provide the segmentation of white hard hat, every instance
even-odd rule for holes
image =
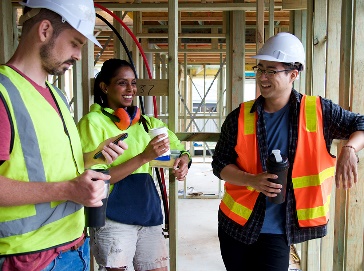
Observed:
[[[300,40],[295,36],[289,33],[284,32],[280,32],[274,36],[270,37],[258,51],[257,55],[251,57],[257,59],[271,61],[289,63],[298,63],[302,64],[302,70],[304,69],[305,61],[305,53],[304,48]]]
[[[95,25],[95,11],[94,4],[93,0],[25,0],[19,4],[26,6],[30,8],[43,8],[48,9],[60,15],[62,19],[66,21],[75,29],[87,38],[97,45],[102,48],[102,47],[93,34]]]

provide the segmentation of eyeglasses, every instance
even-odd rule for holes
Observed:
[[[257,66],[254,66],[253,69],[254,73],[259,77],[263,74],[265,74],[266,77],[272,78],[276,73],[283,72],[292,71],[292,69],[278,70],[279,71],[275,70],[265,70],[261,69]]]

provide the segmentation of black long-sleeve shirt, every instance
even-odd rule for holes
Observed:
[[[338,105],[327,99],[321,97],[321,102],[323,113],[324,136],[328,153],[330,150],[333,139],[348,139],[352,133],[359,130],[364,131],[364,116],[345,110]],[[235,151],[235,147],[237,143],[238,121],[240,110],[240,106],[230,113],[222,126],[220,137],[216,145],[212,163],[213,173],[221,179],[220,173],[224,167],[230,164],[236,164],[237,155]],[[265,213],[266,203],[264,194],[260,193],[251,216],[243,227],[229,218],[219,210],[219,227],[232,237],[246,244],[254,243],[258,238],[263,224]],[[327,225],[314,227],[300,228],[298,225],[292,181],[291,177],[292,171],[292,166],[290,168],[288,176],[286,206],[286,233],[288,244],[304,242],[308,240],[322,237],[327,234]],[[295,157],[298,137],[298,123],[301,99],[302,95],[293,89],[290,98],[289,149],[288,158],[291,166]],[[266,171],[266,160],[268,156],[267,134],[265,128],[263,113],[264,98],[260,95],[255,102],[251,110],[258,113],[257,128],[257,135],[259,152],[263,171]]]

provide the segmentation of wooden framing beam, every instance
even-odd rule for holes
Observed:
[[[364,192],[364,163],[358,163],[358,181],[348,192],[347,204],[348,208],[347,221],[346,248],[346,253],[345,270],[363,270],[364,266],[363,261],[363,237],[364,221],[363,217],[364,211],[364,200],[363,196]],[[363,106],[364,102],[364,78],[362,72],[364,60],[364,51],[363,47],[364,35],[364,15],[363,17],[364,3],[362,0],[353,0],[353,31],[352,54],[352,77],[351,84],[350,107],[352,112],[364,114],[364,110]],[[363,157],[362,151],[359,156]]]
[[[178,0],[170,0],[168,3],[168,34],[168,40],[169,44],[168,51],[168,86],[169,90],[168,105],[168,124],[170,131],[177,132],[178,116],[178,95],[177,97],[178,90],[178,48],[177,44],[178,38],[178,15],[179,5]],[[170,218],[169,248],[170,254],[170,270],[174,271],[178,270],[178,227],[178,184],[171,170],[169,172],[169,188],[170,210],[169,214]]]
[[[341,10],[342,0],[328,0],[327,17],[327,31],[326,76],[326,93],[325,97],[332,100],[333,102],[338,103],[339,101],[339,97],[337,87],[339,85],[340,71],[339,65],[336,64],[340,62],[339,58],[340,52],[341,20]],[[333,270],[333,262],[336,257],[334,253],[334,229],[336,217],[335,208],[336,188],[334,185],[332,189],[330,208],[330,222],[328,225],[328,235],[322,239],[321,252],[321,270]],[[331,153],[336,154],[337,152],[337,142],[333,142],[331,149]]]
[[[282,0],[282,9],[287,10],[299,10],[306,9],[307,7],[307,0]]]
[[[90,107],[93,102],[93,94],[91,91],[92,87],[92,81],[94,81],[90,79],[94,78],[94,68],[93,70],[94,64],[94,47],[93,43],[89,42],[82,48],[82,58],[81,60],[82,64],[82,92],[83,96],[82,99],[83,105],[82,116],[88,113]],[[74,91],[81,91],[81,90],[77,89]]]
[[[13,8],[10,1],[0,1],[0,16],[1,14],[0,21],[1,21],[0,26],[0,63],[6,63],[10,58],[14,52],[15,50],[15,46],[13,36],[13,23],[8,23],[11,22],[15,22],[15,19],[13,19]]]
[[[175,134],[177,135],[177,136],[180,141],[188,141],[190,142],[194,141],[213,142],[217,142],[219,138],[220,134],[220,133],[203,132],[199,133],[183,133],[179,132]]]
[[[181,14],[181,21],[185,22],[192,21],[196,21],[200,20],[201,21],[222,22],[223,16],[222,12],[214,12],[206,14],[206,13],[191,12],[187,13],[186,12]],[[168,21],[167,13],[157,12],[156,13],[144,12],[143,17],[143,21],[151,21],[149,22],[158,21]],[[275,21],[280,21],[280,23],[289,22],[289,11],[283,12],[275,12]],[[246,18],[246,22],[254,22],[255,24],[256,18],[256,12],[246,12],[247,14]],[[269,21],[269,12],[265,11],[264,10],[263,15],[264,21],[268,23]]]
[[[230,54],[231,56],[230,61],[231,79],[228,80],[231,81],[231,107],[229,112],[233,109],[237,108],[240,103],[244,101],[245,75],[245,69],[241,67],[245,67],[245,29],[245,11],[232,11],[231,14],[230,34],[231,50]]]
[[[246,11],[251,10],[249,11],[255,10],[255,3],[179,3],[178,7],[178,11],[205,11],[209,12],[214,11],[223,11],[242,10]],[[140,3],[122,4],[118,4],[104,3],[103,6],[111,10],[116,11],[121,11],[125,10],[130,11],[153,11],[157,12],[164,11],[169,11],[169,3]]]

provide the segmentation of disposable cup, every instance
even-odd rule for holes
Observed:
[[[165,137],[161,138],[159,141],[164,139],[164,138],[168,137],[168,131],[166,127],[160,127],[158,128],[154,128],[149,130],[149,135],[151,139],[152,139],[157,136],[161,134],[165,134]],[[164,153],[159,157],[163,157],[168,156],[168,159],[171,153],[169,148],[165,153]]]

